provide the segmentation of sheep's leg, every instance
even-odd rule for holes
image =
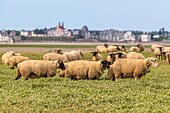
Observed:
[[[21,77],[21,74],[18,68],[17,73],[17,77],[14,79],[17,80]]]
[[[11,66],[10,69],[14,69],[14,66]]]

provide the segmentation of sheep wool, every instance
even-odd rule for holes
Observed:
[[[16,80],[18,80],[22,75],[27,81],[28,79],[29,78],[33,78],[48,77],[52,77],[56,75],[56,70],[59,69],[59,68],[64,70],[65,68],[64,64],[61,60],[49,61],[33,60],[26,60],[28,61],[24,61],[18,64],[18,69],[16,75],[17,75],[15,79]]]
[[[43,60],[53,61],[58,60],[60,60],[64,62],[68,62],[68,59],[64,56],[60,54],[54,53],[46,53],[45,55],[44,53]]]
[[[136,59],[145,59],[145,57],[140,53],[134,52],[130,52],[127,54],[127,58]]]
[[[118,60],[113,63],[115,64],[112,64],[108,71],[108,79],[112,79],[116,81],[117,81],[118,78],[136,78],[134,79],[138,80],[143,76],[145,75],[150,71],[149,68],[151,64],[150,61],[150,59],[144,59],[146,60],[138,59],[118,59]]]
[[[22,62],[26,60],[30,60],[30,58],[29,57],[19,56],[13,56],[9,58],[9,62],[11,67],[10,68],[10,69],[14,69],[15,66],[17,66],[17,64]]]

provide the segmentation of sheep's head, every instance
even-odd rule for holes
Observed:
[[[126,49],[124,45],[121,45],[118,47],[123,49],[123,51],[126,51]]]
[[[117,53],[118,57],[118,58],[122,58],[123,53],[119,52]]]
[[[62,50],[60,49],[56,49],[58,50],[54,50],[55,52],[59,54],[63,54]]]
[[[56,66],[62,70],[65,70],[65,66],[63,62],[64,61],[59,60],[55,60],[57,61],[54,61],[54,63]]]
[[[108,44],[104,44],[105,47],[108,48]]]
[[[95,51],[90,53],[94,54],[92,55],[95,56],[98,54],[96,51]]]
[[[109,69],[111,64],[111,63],[106,60],[102,60],[101,63],[103,69],[107,69],[105,68]]]
[[[152,57],[150,57],[146,59],[147,61],[147,65],[148,67],[153,66],[154,67],[158,67],[159,65],[156,58]]]

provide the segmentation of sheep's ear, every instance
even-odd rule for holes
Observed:
[[[59,64],[64,63],[60,60],[58,60],[58,62]]]
[[[12,53],[13,56],[15,56],[15,53]]]

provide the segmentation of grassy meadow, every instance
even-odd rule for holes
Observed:
[[[104,79],[107,75],[107,70],[99,80],[82,80],[74,81],[69,79],[63,78],[59,78],[58,74],[54,77],[50,78],[46,78],[30,79],[26,80],[21,77],[19,80],[15,81],[16,69],[12,70],[8,68],[11,66],[6,66],[0,63],[0,112],[5,112],[22,113],[31,112],[35,113],[38,112],[42,112],[53,113],[51,112],[60,113],[60,112],[65,113],[71,112],[78,113],[85,113],[94,112],[99,113],[104,112],[123,113],[127,112],[132,113],[142,113],[155,112],[166,113],[170,112],[170,65],[164,60],[159,61],[160,66],[157,68],[151,67],[151,72],[144,76],[141,80],[137,81],[128,78],[124,79],[120,79],[116,82],[109,80]],[[27,56],[33,59],[42,59],[43,53],[39,52],[35,52],[29,53],[23,52],[21,53],[23,56]],[[83,59],[91,60],[92,56],[90,53],[86,53]],[[143,52],[145,57],[153,56],[153,53],[149,52]],[[0,56],[2,56],[3,52],[0,52]],[[108,55],[103,54],[104,58]]]

